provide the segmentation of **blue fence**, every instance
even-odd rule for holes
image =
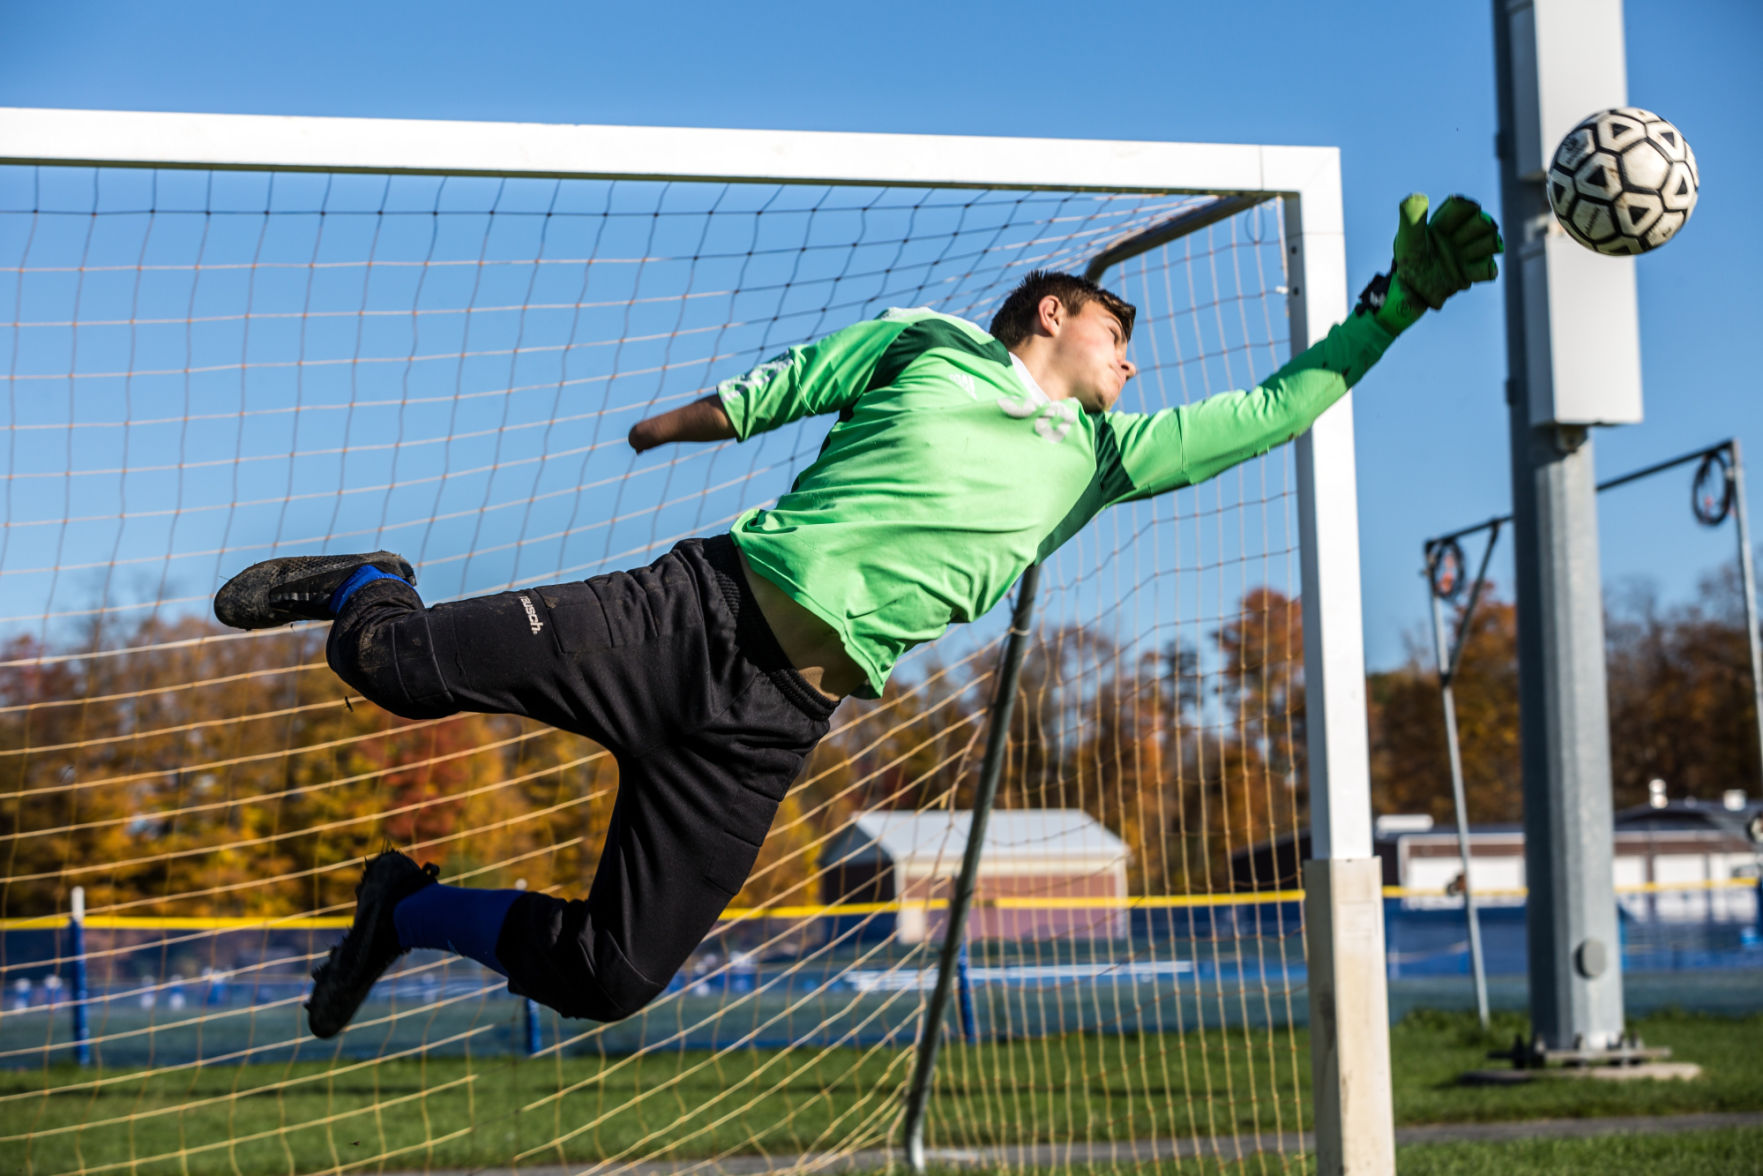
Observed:
[[[582,1038],[583,1022],[565,1022],[504,990],[500,978],[465,960],[414,952],[376,988],[355,1029],[337,1043],[313,1043],[301,1024],[308,968],[341,933],[334,929],[105,929],[74,924],[0,931],[5,1006],[0,1019],[0,1068],[39,1068],[47,1063],[160,1064],[173,1057],[202,1061],[270,1061],[339,1051],[346,1055],[470,1050],[532,1054],[559,1047],[621,1053],[646,1048],[712,1049],[733,1046],[911,1044],[933,972],[935,946],[860,935],[829,917],[818,943],[795,938],[787,954],[749,951],[726,939],[710,940],[651,1011]],[[972,941],[962,953],[953,1031],[974,1042],[1069,1032],[1140,1032],[1303,1019],[1305,974],[1299,902],[1238,903],[1231,906],[1135,909],[1121,939]],[[1705,975],[1725,1008],[1737,994],[1763,1005],[1762,986],[1720,980],[1763,967],[1763,890],[1750,889],[1692,919],[1680,903],[1659,918],[1655,906],[1623,902],[1623,970],[1642,989],[1648,976],[1678,978],[1661,987],[1674,1002],[1697,1007],[1689,974]],[[1469,963],[1464,910],[1386,899],[1387,956],[1393,1009],[1467,1000]],[[1527,955],[1525,909],[1520,902],[1478,906],[1488,975],[1520,1008]],[[749,944],[766,942],[764,919],[746,924]]]
[[[1763,966],[1763,885],[1727,892],[1739,901],[1712,903],[1699,912],[1678,907],[1660,915],[1646,897],[1619,900],[1618,913],[1625,972],[1690,972]],[[1470,967],[1466,920],[1461,905],[1417,909],[1400,900],[1386,900],[1386,950],[1390,978],[1469,975]],[[1521,901],[1477,905],[1486,972],[1491,976],[1523,976],[1527,970],[1528,953],[1526,908]],[[1677,893],[1692,896],[1709,892],[1686,891]]]

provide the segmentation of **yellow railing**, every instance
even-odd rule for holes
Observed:
[[[1749,889],[1759,886],[1758,880],[1751,878],[1730,878],[1666,883],[1641,883],[1617,885],[1614,889],[1617,896],[1644,894],[1703,891],[1721,889]],[[1441,889],[1421,889],[1390,886],[1382,888],[1385,898],[1461,897],[1460,893],[1450,893]],[[1478,902],[1487,899],[1527,898],[1528,888],[1476,889],[1475,896]]]
[[[1301,901],[1305,891],[1294,889],[1248,893],[1049,898],[1003,897],[977,900],[980,909],[1016,910],[1117,910],[1222,907]],[[349,916],[239,916],[235,917],[119,916],[92,915],[83,920],[87,930],[179,930],[202,931],[335,930],[349,927]],[[947,909],[946,898],[862,903],[732,907],[723,912],[723,923],[759,919],[806,919]],[[1616,886],[1617,895],[1627,895],[1757,887],[1756,879],[1732,878],[1676,883],[1645,883]],[[70,917],[59,915],[0,919],[0,931],[55,930],[67,926]],[[1381,889],[1385,898],[1457,897],[1442,890],[1387,886]],[[1477,890],[1477,900],[1525,898],[1526,888]]]

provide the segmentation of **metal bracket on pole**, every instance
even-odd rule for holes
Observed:
[[[1725,448],[1729,456],[1729,464],[1726,468],[1726,486],[1725,503],[1735,517],[1744,611],[1753,693],[1754,716],[1758,727],[1759,785],[1763,790],[1763,647],[1760,642],[1757,608],[1753,552],[1750,540],[1740,445],[1736,438],[1727,442]],[[1763,921],[1763,908],[1759,909],[1759,918]],[[1704,469],[1708,459],[1704,457]]]
[[[1462,860],[1465,907],[1478,1012],[1484,1029],[1489,1024],[1485,972],[1471,882],[1464,777],[1454,701],[1454,683],[1496,543],[1512,516],[1504,515],[1424,541],[1423,552],[1445,721],[1460,856]],[[1643,467],[1597,484],[1598,494],[1692,463],[1698,463],[1692,490],[1692,510],[1699,524],[1716,527],[1732,515],[1737,529],[1744,612],[1758,731],[1759,779],[1763,782],[1763,638],[1758,625],[1753,562],[1745,504],[1738,440],[1728,440]],[[1461,539],[1486,531],[1490,534],[1454,638],[1446,642],[1441,601],[1455,598],[1463,593]],[[1717,487],[1710,482],[1717,473],[1721,481]]]

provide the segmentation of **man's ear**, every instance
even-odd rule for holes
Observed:
[[[1051,336],[1056,336],[1063,324],[1065,316],[1065,309],[1061,301],[1056,295],[1048,294],[1041,299],[1037,308],[1037,326],[1042,333]]]

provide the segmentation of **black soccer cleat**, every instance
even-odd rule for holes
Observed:
[[[231,578],[214,597],[214,611],[218,620],[233,628],[251,630],[282,626],[298,620],[327,620],[333,617],[328,604],[333,594],[353,573],[366,565],[414,584],[415,576],[412,566],[398,554],[380,551],[362,554],[288,557],[258,562]]]
[[[331,948],[326,961],[313,971],[314,987],[306,1005],[310,1031],[320,1039],[332,1038],[345,1028],[377,980],[402,953],[392,913],[399,902],[436,881],[439,870],[433,863],[420,866],[399,851],[388,849],[366,863],[362,879],[356,888],[357,906],[353,922],[341,943]]]

